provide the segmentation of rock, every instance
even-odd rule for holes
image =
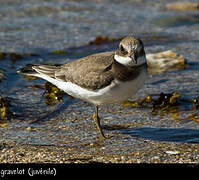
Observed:
[[[166,5],[166,8],[170,10],[175,10],[184,11],[199,10],[199,3],[197,2],[178,2],[174,3],[170,3]]]
[[[165,72],[169,70],[181,70],[186,68],[187,66],[187,60],[181,55],[177,54],[170,50],[166,51],[153,54],[148,54],[146,55],[148,67],[148,72],[153,74],[154,73],[161,73]]]

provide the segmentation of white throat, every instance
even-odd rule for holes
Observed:
[[[114,57],[115,60],[119,63],[125,65],[130,65],[128,66],[133,65],[133,60],[129,57],[123,57],[115,54]]]
[[[138,66],[142,64],[146,63],[146,59],[145,55],[144,55],[140,57],[138,57],[137,62],[137,64],[135,64],[135,62],[129,57],[123,57],[115,54],[114,57],[114,58],[118,63],[128,66]]]

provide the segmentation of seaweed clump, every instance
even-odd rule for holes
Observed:
[[[167,108],[169,107],[177,104],[177,100],[179,99],[179,94],[178,92],[175,92],[171,93],[161,93],[158,95],[148,95],[147,97],[141,98],[141,101],[137,101],[133,102],[129,101],[126,101],[122,104],[126,107],[148,107],[153,109],[153,111],[157,109]],[[158,98],[154,98],[151,96],[159,96]]]
[[[134,102],[128,101],[127,101],[122,104],[126,107],[141,108],[151,108],[152,110],[152,115],[157,115],[160,110],[160,115],[171,114],[172,117],[177,120],[179,119],[179,112],[178,101],[180,96],[178,92],[174,92],[172,93],[162,93],[153,95],[149,95],[143,98],[141,98],[140,102],[139,100]]]
[[[64,93],[63,91],[59,89],[55,86],[52,84],[48,82],[46,82],[45,85],[45,103],[48,105],[54,105],[59,102],[62,102],[63,101],[63,97]]]
[[[152,111],[152,115],[157,115],[158,113],[158,111],[160,111],[160,115],[163,116],[167,114],[170,114],[173,119],[178,120],[180,119],[180,112],[178,104],[179,104],[178,101],[180,96],[178,92],[175,92],[171,93],[161,93],[158,99],[154,100],[153,101],[152,106],[153,104]]]
[[[15,52],[11,53],[10,52],[9,57],[13,64],[18,60],[24,58],[23,55],[22,55],[18,53],[13,53]]]
[[[4,97],[4,98],[0,96],[0,127],[5,126],[5,125],[11,116],[12,114],[10,110],[10,103],[8,99],[8,97]]]
[[[65,50],[54,50],[53,52],[52,50],[52,54],[61,55],[65,55],[69,53]]]
[[[107,43],[112,42],[118,40],[120,40],[115,38],[110,38],[106,36],[96,36],[96,38],[92,41],[89,42],[89,45],[93,45],[94,44],[99,46],[100,45],[104,43]]]
[[[6,58],[6,53],[4,52],[0,52],[0,60],[2,60]]]
[[[38,54],[34,53],[28,53],[22,54],[14,52],[7,53],[3,52],[0,52],[0,60],[5,60],[6,58],[10,59],[13,64],[17,61],[22,59],[26,57],[30,57],[39,56]]]
[[[175,91],[176,92],[168,93],[153,94],[142,98],[139,100],[133,102],[129,101],[126,101],[122,104],[126,107],[139,108],[148,108],[152,109],[152,115],[156,115],[160,114],[160,116],[164,116],[169,114],[172,118],[178,121],[180,120],[185,121],[194,121],[198,123],[199,123],[199,115],[197,111],[196,111],[199,107],[199,97],[195,97],[193,100],[181,98],[179,92]],[[181,111],[181,109],[183,114],[185,112],[188,113],[187,116],[180,117]],[[192,107],[190,108],[186,109],[188,108],[186,107]]]
[[[157,109],[158,108],[169,108],[169,107],[177,104],[177,100],[179,99],[179,94],[178,92],[175,92],[171,93],[167,93],[169,94],[163,93],[162,92],[157,100],[153,100],[153,110]]]

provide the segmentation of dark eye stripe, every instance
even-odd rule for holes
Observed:
[[[128,54],[128,53],[121,44],[120,46],[120,50],[121,54],[125,55]]]
[[[123,51],[124,51],[124,48],[121,44],[120,46],[120,50]]]

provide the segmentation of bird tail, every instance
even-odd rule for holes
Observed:
[[[38,74],[32,67],[36,65],[31,64],[27,64],[26,66],[18,70],[17,73],[18,73],[26,75],[34,75]]]
[[[31,76],[35,76],[40,77],[42,75],[46,75],[53,78],[55,77],[55,72],[59,70],[61,65],[39,65],[27,64],[26,66],[18,70],[17,73],[18,73]]]

